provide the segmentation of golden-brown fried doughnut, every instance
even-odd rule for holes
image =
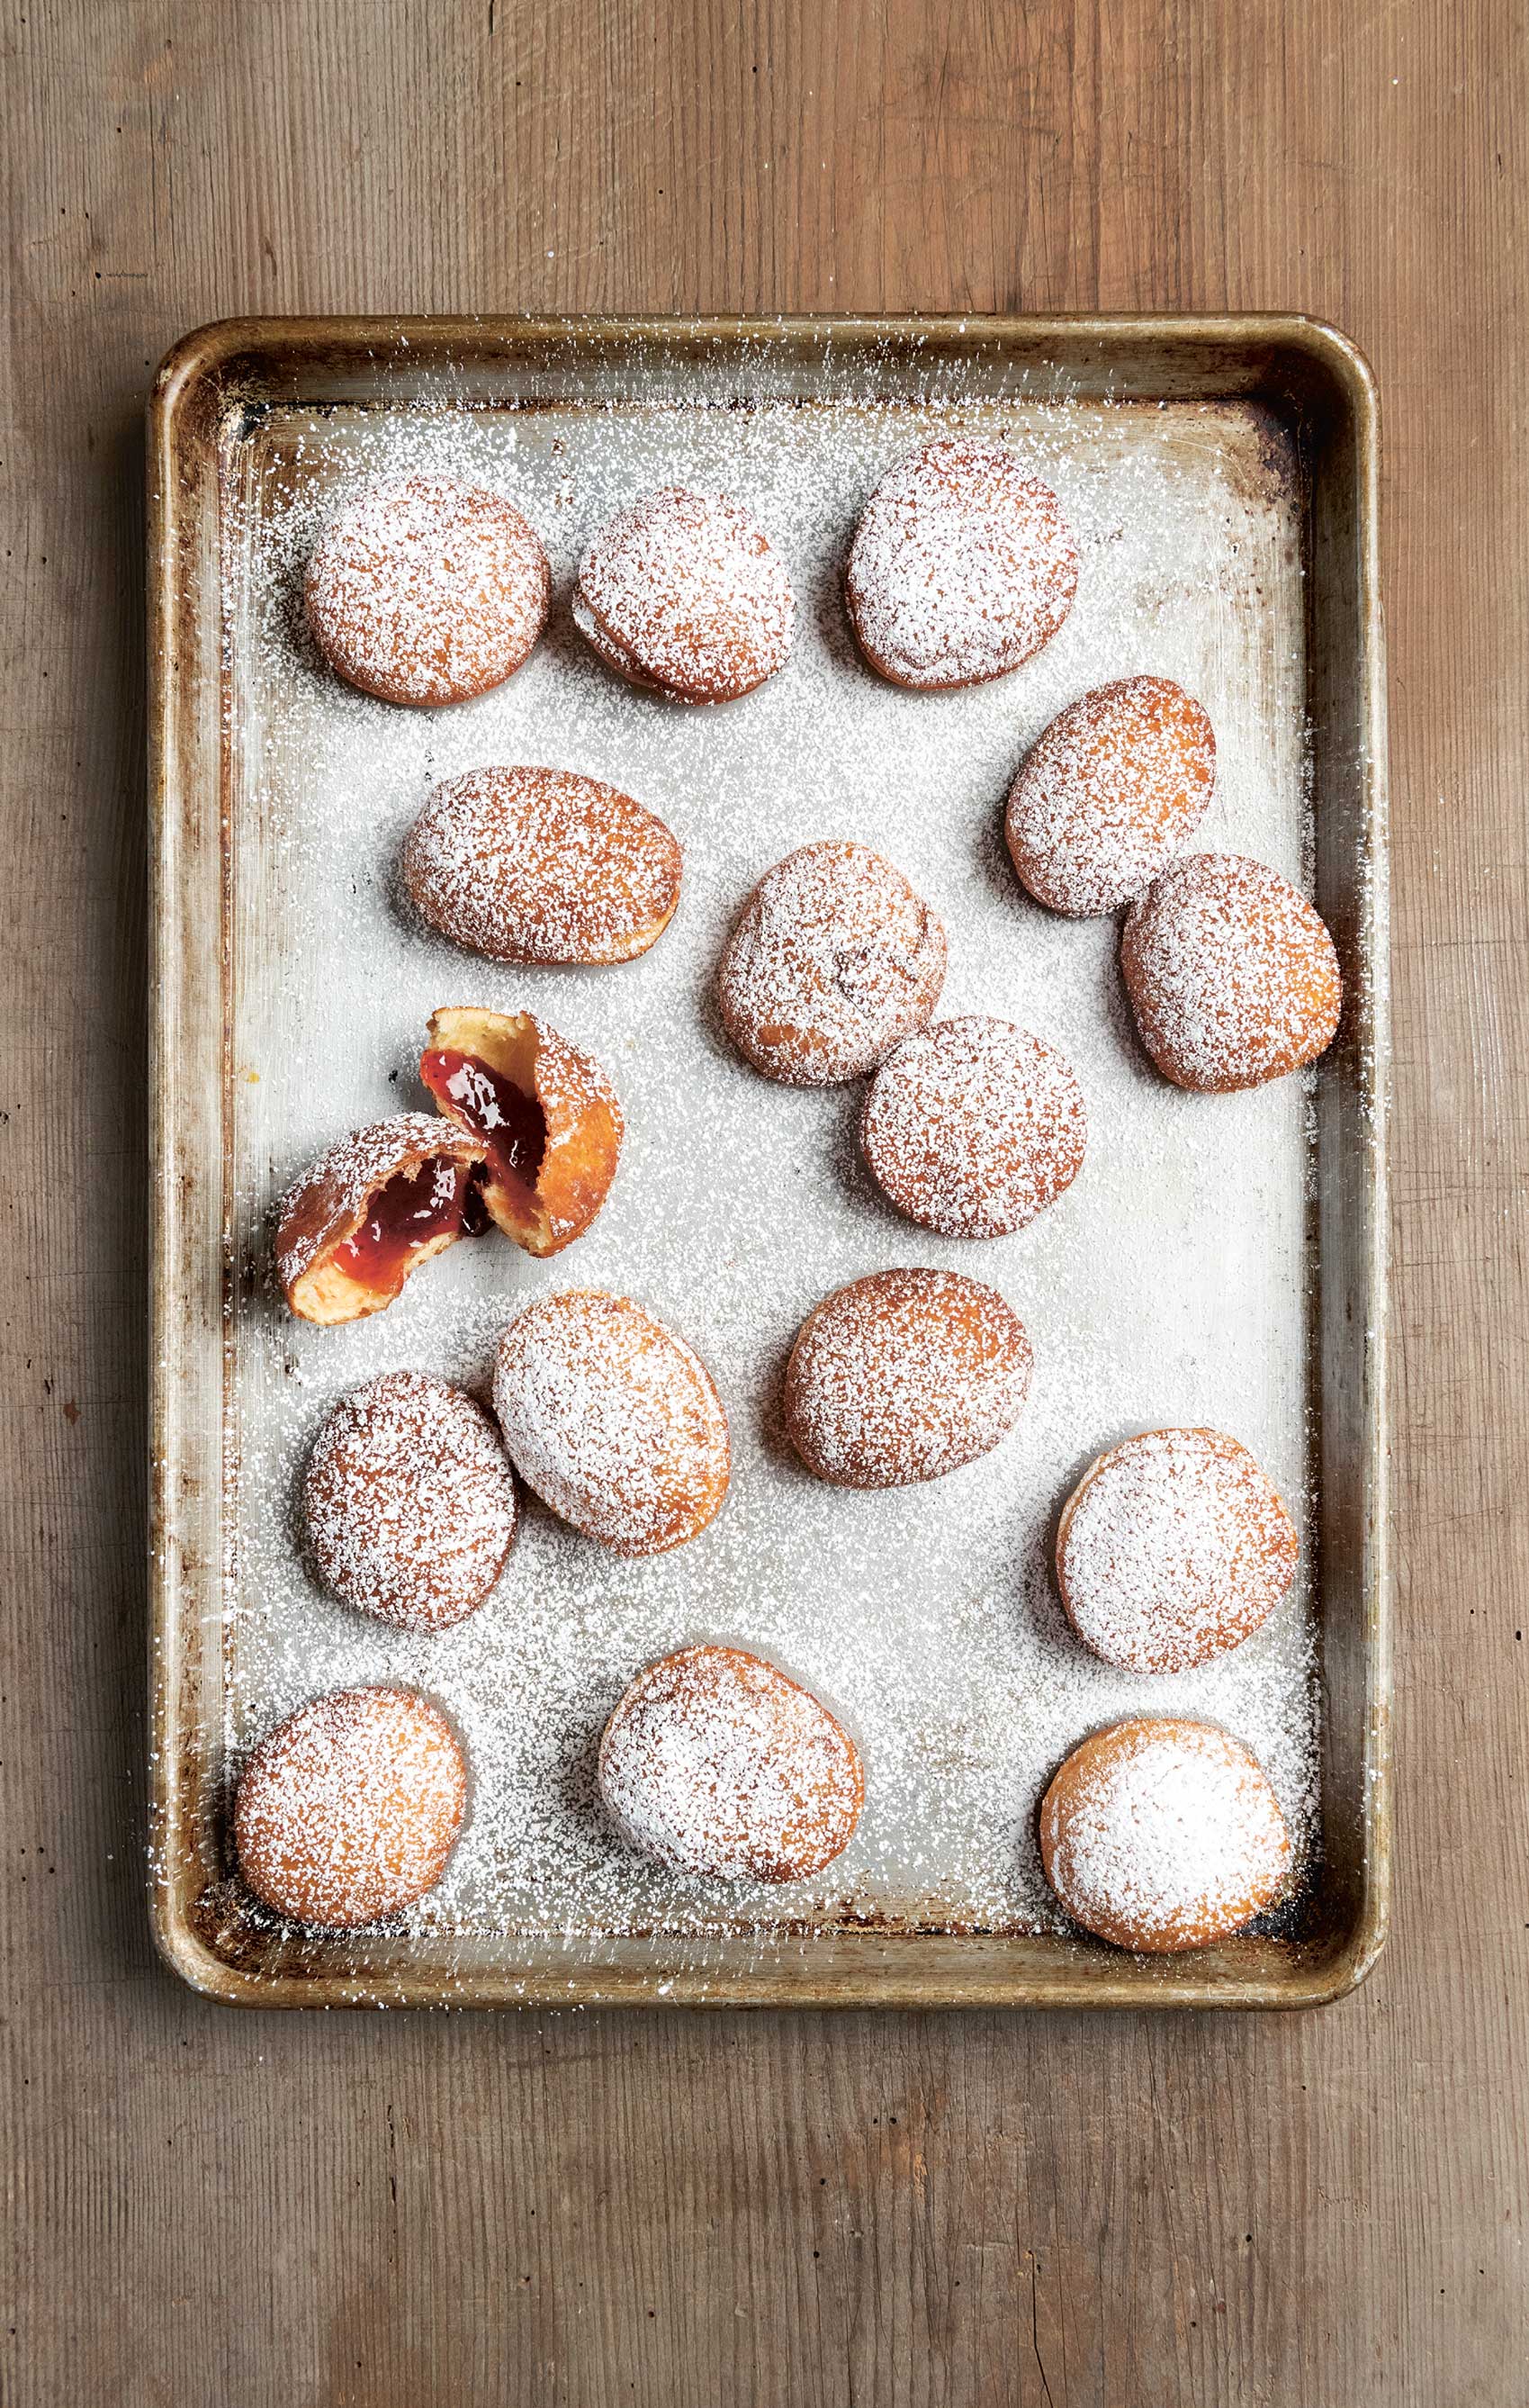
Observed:
[[[924,1025],[936,1004],[946,970],[944,927],[902,874],[875,852],[852,841],[824,840],[801,848],[769,870],[749,896],[732,933],[719,970],[718,996],[723,1023],[738,1050],[764,1075],[788,1084],[817,1085],[849,1081],[871,1071],[901,1039]]]
[[[1054,493],[1028,475],[1007,448],[970,437],[934,440],[895,465],[871,494],[856,529],[846,572],[846,599],[854,633],[868,662],[893,683],[925,691],[970,686],[1012,672],[1055,635],[1070,610],[1079,572],[1076,546]]]
[[[666,825],[632,798],[594,778],[538,767],[486,767],[435,786],[411,827],[401,855],[402,881],[422,918],[442,936],[466,949],[507,963],[621,963],[646,953],[666,927],[679,900],[681,848]]]
[[[475,1173],[486,1158],[486,1147],[454,1124],[425,1113],[404,1112],[354,1132],[323,1153],[287,1194],[280,1210],[276,1249],[279,1277],[291,1312],[304,1319],[329,1326],[368,1315],[393,1302],[412,1271],[457,1240]]]
[[[1209,804],[1215,778],[1215,739],[1207,713],[1171,679],[1136,675],[1084,694],[1049,724],[1027,754],[1011,789],[1005,820],[1008,850],[1021,881],[1036,901],[1077,917],[1107,912],[1137,897],[1193,837]]]
[[[1144,1047],[1162,1074],[1181,1087],[1212,1093],[1247,1089],[1283,1076],[1319,1057],[1332,1042],[1339,1022],[1342,990],[1336,953],[1327,926],[1306,898],[1277,871],[1244,856],[1207,853],[1189,856],[1171,866],[1128,913],[1120,949],[1122,974]]]
[[[1054,1778],[1041,1805],[1039,1833],[1044,1870],[1062,1905],[1086,1929],[1122,1948],[1162,1954],[1202,1947],[1234,1933],[1276,1901],[1287,1882],[1293,1854],[1287,1825],[1268,1779],[1247,1747],[1218,1726],[1187,1718],[1131,1719],[1094,1733],[1071,1753]]]
[[[1057,1050],[1005,1021],[976,1014],[937,1022],[905,1040],[884,1062],[869,1088],[862,1123],[862,1147],[867,1166],[890,1200],[909,1218],[946,1236],[983,1238],[1006,1234],[1025,1226],[1069,1186],[1081,1165],[1087,1138],[1083,1097],[1071,1068]]]
[[[789,1358],[784,1387],[785,1427],[807,1468],[824,1480],[857,1489],[887,1488],[941,1477],[992,1450],[1014,1426],[1028,1395],[1033,1356],[1023,1326],[997,1290],[956,1273],[909,1268],[878,1272],[841,1288],[817,1305],[801,1327]]]
[[[490,1594],[507,1556],[516,1528],[516,1492],[510,1467],[488,1417],[468,1395],[434,1375],[403,1369],[379,1376],[338,1399],[320,1429],[308,1462],[303,1488],[304,1521],[313,1562],[325,1586],[347,1604],[402,1628],[430,1632],[447,1628],[474,1612]]]
[[[493,1401],[511,1460],[528,1485],[561,1518],[622,1555],[659,1554],[694,1539],[714,1519],[726,1495],[731,1467],[726,1418],[709,1374],[693,1350],[633,1300],[593,1290],[568,1290],[541,1299],[522,1312],[505,1332],[496,1358]]]
[[[234,1818],[235,1843],[244,1879],[262,1900],[285,1918],[320,1928],[351,1930],[419,1900],[439,1882],[460,1828],[466,1799],[466,1769],[460,1743],[441,1713],[419,1694],[398,1685],[339,1689],[308,1701],[277,1726],[254,1750],[238,1785]]]
[[[827,1708],[772,1664],[737,1647],[701,1644],[661,1658],[633,1681],[607,1721],[599,1754],[599,1784],[613,1820],[633,1844],[676,1870],[719,1880],[798,1881],[819,1873],[842,1852],[855,1829],[864,1799],[864,1776],[856,1745]]]
[[[1218,1431],[1196,1427],[1171,1427],[1141,1432],[1105,1453],[1090,1467],[1064,1508],[1057,1537],[1056,1568],[1062,1599],[1079,1636],[1093,1651],[1113,1664],[1145,1674],[1186,1670],[1238,1645],[1259,1628],[1288,1590],[1297,1566],[1298,1541],[1293,1522],[1271,1481],[1246,1448]]]
[[[683,701],[711,703],[737,698],[760,685],[784,665],[790,650],[795,603],[787,568],[751,512],[728,496],[669,488],[645,494],[597,530],[581,562],[574,604],[574,620],[600,657],[629,681]]]
[[[368,694],[397,704],[426,708],[469,699],[503,682],[531,653],[546,622],[550,579],[541,540],[519,510],[501,495],[442,477],[414,474],[373,483],[340,509],[325,527],[308,565],[305,591],[307,622],[320,649],[339,676]]]

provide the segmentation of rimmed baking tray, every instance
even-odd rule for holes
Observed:
[[[1385,1121],[1388,1075],[1384,709],[1376,554],[1377,419],[1369,373],[1343,337],[1299,317],[643,321],[523,320],[230,321],[188,337],[161,367],[150,408],[150,546],[155,953],[153,1063],[152,1915],[163,1954],[193,1985],[225,2001],[266,2005],[569,2002],[1303,2006],[1339,1997],[1369,1970],[1385,1937],[1389,1847],[1389,1687],[1385,1419]],[[231,1734],[259,1652],[248,1520],[260,1407],[260,1223],[250,1195],[285,1168],[249,1064],[258,1038],[279,1043],[268,914],[279,908],[281,838],[250,762],[258,688],[248,613],[250,498],[281,464],[393,413],[441,409],[519,414],[555,453],[590,412],[627,412],[636,428],[702,403],[714,424],[776,425],[829,408],[893,445],[951,416],[1034,430],[1062,405],[1086,448],[1090,408],[1123,459],[1153,411],[1165,475],[1216,477],[1255,552],[1232,574],[1227,616],[1283,609],[1253,663],[1283,714],[1280,758],[1299,782],[1310,884],[1340,948],[1349,997],[1340,1037],[1293,1118],[1283,1238],[1250,1228],[1290,1357],[1275,1381],[1302,1444],[1317,1772],[1305,1887],[1290,1912],[1226,1946],[1175,1959],[1137,1960],[1058,1930],[1017,1929],[1013,1915],[941,1909],[937,1882],[889,1891],[868,1870],[835,1914],[696,1930],[632,1912],[615,1928],[471,1910],[403,1929],[343,1937],[296,1933],[251,1912],[232,1873],[225,1830]],[[746,1621],[746,1560],[734,1564],[729,1622]],[[488,994],[460,973],[433,973],[445,995]],[[830,654],[844,641],[823,599],[819,633]],[[826,1259],[802,1307],[836,1282]],[[879,1260],[905,1254],[881,1229]]]

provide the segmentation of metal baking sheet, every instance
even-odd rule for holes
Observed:
[[[1299,321],[1013,322],[230,323],[187,339],[160,373],[151,443],[158,934],[153,1901],[161,1945],[198,1987],[253,2003],[597,2001],[1304,2004],[1338,1994],[1372,1962],[1384,1928],[1387,1839],[1382,1229],[1385,1060],[1383,760],[1373,551],[1375,424],[1367,376],[1342,339]],[[324,1599],[305,1570],[292,1504],[307,1445],[335,1396],[381,1368],[434,1368],[481,1388],[499,1328],[530,1296],[572,1283],[635,1292],[699,1347],[730,1410],[734,1493],[705,1540],[646,1565],[618,1564],[532,1506],[494,1599],[460,1629],[429,1642],[376,1628]],[[793,845],[833,833],[876,844],[941,912],[951,944],[943,1010],[994,1010],[1062,1044],[1089,1099],[1091,1153],[1075,1190],[1029,1231],[977,1247],[929,1238],[882,1207],[855,1162],[857,1089],[806,1095],[764,1083],[731,1056],[709,1003],[717,953],[742,896]],[[1137,667],[1179,676],[1213,712],[1219,792],[1200,841],[1261,856],[1308,883],[1337,936],[1350,997],[1339,1043],[1314,1076],[1236,1098],[1186,1097],[1157,1081],[1134,1045],[1114,968],[1114,924],[1059,922],[1021,896],[1002,852],[1000,804],[1024,746],[1077,691]],[[613,1198],[576,1251],[539,1266],[493,1240],[452,1250],[380,1317],[337,1331],[291,1322],[268,1279],[271,1201],[331,1135],[407,1103],[428,1011],[466,1002],[534,1008],[608,1064],[630,1130]],[[670,1880],[612,1840],[590,1788],[592,1743],[624,1680],[664,1648],[707,1634],[750,1642],[810,1682],[860,1734],[869,1801],[852,1849],[810,1890],[743,1893]],[[1298,1834],[1304,1878],[1289,1908],[1228,1946],[1177,1960],[1136,1961],[1067,1932],[1039,1880],[1033,1818],[1048,1771],[1086,1729],[1154,1707],[1206,1712],[1242,1732],[1267,1764]],[[1274,1472],[1303,1526],[1301,1585],[1256,1641],[1197,1675],[1150,1684],[1110,1673],[1070,1640],[1046,1569],[1055,1512],[1082,1463],[1127,1428],[1205,1420],[1242,1436]],[[228,1789],[245,1746],[301,1698],[342,1679],[410,1679],[453,1713],[474,1764],[473,1811],[443,1888],[395,1928],[340,1939],[283,1928],[242,1892],[226,1842]],[[450,711],[405,714],[338,687],[308,651],[294,599],[312,529],[349,485],[400,464],[439,466],[513,493],[549,541],[554,617],[535,660],[497,695]],[[837,599],[844,544],[865,493],[900,452],[942,427],[1000,432],[1059,491],[1081,539],[1080,596],[1064,633],[1018,676],[949,697],[899,695],[859,664]],[[409,923],[392,876],[399,839],[432,779],[493,760],[536,760],[607,777],[662,813],[686,847],[681,912],[650,956],[613,971],[511,971],[453,953]],[[822,1489],[795,1466],[776,1418],[780,1364],[805,1311],[842,1280],[904,1261],[960,1267],[1002,1287],[1028,1325],[1037,1365],[1027,1417],[997,1455],[930,1487],[868,1498]],[[791,668],[743,705],[694,712],[631,693],[601,668],[567,624],[566,593],[587,532],[635,488],[667,480],[746,494],[790,558],[801,605]]]

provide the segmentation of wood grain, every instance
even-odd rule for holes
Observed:
[[[1529,1932],[1525,1172],[1529,1172],[1529,845],[1526,841],[1525,19],[1508,0],[1298,0],[1248,10],[1173,0],[991,0],[522,5],[515,0],[9,0],[0,20],[9,280],[0,341],[0,770],[6,814],[3,1373],[7,1397],[1,1961],[7,2212],[0,2240],[0,2399],[350,2408],[727,2403],[1268,2403],[1268,2408],[1511,2408],[1529,2396],[1524,2362]],[[1322,2015],[1280,2019],[533,2015],[478,2019],[231,2016],[179,1992],[150,1955],[141,1885],[144,1003],[141,406],[152,363],[187,325],[235,310],[996,308],[1305,308],[1338,321],[1372,358],[1385,408],[1396,888],[1400,1914],[1390,1952],[1365,1990]]]

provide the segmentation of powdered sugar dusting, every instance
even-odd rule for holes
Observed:
[[[540,1498],[578,1528],[621,1552],[648,1555],[690,1538],[714,1514],[728,1479],[727,1426],[709,1377],[692,1349],[629,1299],[573,1290],[530,1307],[511,1324],[499,1349],[494,1372],[494,1406],[514,1464]]]
[[[1185,1669],[1241,1641],[1262,1624],[1289,1588],[1296,1559],[1296,1535],[1271,1483],[1245,1449],[1216,1432],[1166,1428],[1135,1436],[1102,1458],[1069,1502],[1059,1539],[1058,1573],[1071,1617],[1085,1641],[1112,1662],[1149,1674]]]
[[[947,955],[945,929],[899,870],[863,845],[824,841],[799,849],[766,873],[750,896],[729,940],[719,973],[719,997],[728,1033],[757,1068],[791,1083],[816,1085],[848,1081],[871,1071],[900,1039],[927,1021],[943,984]]]
[[[1216,752],[1208,716],[1170,680],[1133,677],[1082,695],[1052,722],[1028,754],[1011,790],[1006,821],[1009,846],[1019,874],[1037,900],[1074,915],[1111,911],[1140,895],[1171,857],[1189,841],[1209,805]]]
[[[433,1375],[401,1370],[364,1383],[337,1402],[320,1430],[303,1485],[307,1541],[323,1583],[347,1604],[406,1628],[441,1629],[480,1606],[502,1569],[516,1530],[515,1484],[502,1448],[479,1407],[460,1390]]]
[[[1185,1720],[1129,1722],[1089,1745],[1049,1792],[1042,1818],[1054,1885],[1069,1910],[1087,1928],[1148,1948],[1169,1946],[1235,1929],[1274,1899],[1288,1868],[1291,1844],[1267,1779],[1245,1748],[1226,1732]]]
[[[672,1656],[641,1672],[620,1702],[603,1737],[599,1763],[601,1792],[615,1820],[635,1844],[673,1870],[717,1880],[797,1881],[821,1871],[846,1845],[860,1813],[864,1778],[853,1744],[822,1703],[769,1665],[737,1650],[702,1646]]]
[[[1055,1049],[1012,1025],[982,1014],[940,1021],[908,1039],[882,1066],[866,1098],[861,1140],[871,1170],[896,1208],[925,1226],[952,1237],[989,1238],[1007,1234],[1027,1225],[1070,1185],[1083,1160],[1088,1128],[1081,1089],[1070,1067]]]
[[[1128,915],[1122,949],[1122,967],[1144,1041],[1162,1069],[1182,1085],[1216,1091],[1249,1086],[1316,1058],[1336,1033],[1340,1003],[1339,970],[1331,937],[1311,905],[1286,879],[1259,862],[1233,855],[1198,854],[1174,865]]]
[[[369,483],[334,514],[313,552],[307,580],[307,609],[316,638],[339,674],[368,692],[411,706],[448,704],[480,693],[506,679],[529,655],[546,619],[549,571],[540,540],[522,516],[497,495],[447,478],[410,475]]]
[[[916,408],[853,394],[804,406],[274,410],[239,453],[228,533],[235,983],[230,1051],[237,1267],[230,1331],[232,1548],[224,1592],[230,1751],[235,1756],[303,1698],[357,1680],[408,1681],[442,1699],[471,1755],[474,1813],[439,1887],[405,1919],[432,1967],[657,1931],[673,1961],[695,1936],[843,1924],[1051,1931],[1062,1922],[1037,1860],[1036,1809],[1059,1759],[1082,1733],[1141,1706],[1143,1683],[1090,1655],[1065,1622],[1049,1559],[1058,1508],[1093,1455],[1128,1429],[1195,1421],[1238,1432],[1308,1527],[1308,1097],[1299,1080],[1207,1105],[1159,1080],[1136,1045],[1107,921],[1063,922],[1023,896],[1002,842],[1002,804],[1024,752],[1068,701],[1129,668],[1170,676],[1204,700],[1217,725],[1220,776],[1204,837],[1303,875],[1304,605],[1295,503],[1265,476],[1266,423],[1236,408],[1050,406],[979,392],[966,373]],[[486,1398],[499,1338],[523,1305],[577,1283],[637,1297],[706,1361],[728,1412],[735,1475],[724,1510],[699,1540],[654,1558],[621,1558],[525,1498],[512,1555],[484,1607],[437,1636],[392,1629],[325,1597],[293,1541],[293,1499],[319,1426],[340,1394],[396,1368],[430,1369]],[[890,1211],[858,1157],[862,1089],[802,1091],[759,1078],[717,1024],[717,963],[761,868],[825,836],[859,842],[896,865],[949,932],[945,1011],[1001,1015],[1061,1049],[1089,1099],[1089,1163],[1062,1205],[979,1252]],[[628,1120],[620,1175],[598,1219],[567,1254],[544,1264],[491,1234],[429,1263],[383,1313],[327,1329],[293,1321],[267,1286],[272,1198],[341,1129],[414,1101],[422,1028],[443,999],[541,1014],[613,1073]],[[636,1670],[679,1645],[722,1637],[770,1657],[834,1708],[862,1745],[868,1796],[852,1841],[826,1873],[793,1889],[676,1879],[613,1832],[593,1782],[600,1728]],[[338,494],[407,467],[500,491],[545,535],[556,595],[546,634],[522,672],[480,702],[406,713],[339,684],[312,652],[300,609],[303,565]],[[470,963],[395,905],[397,851],[433,786],[499,761],[600,778],[659,813],[685,848],[685,897],[668,933],[642,958],[608,969]],[[1059,496],[1080,555],[1077,607],[1017,676],[954,695],[905,694],[863,666],[843,612],[843,566],[864,500],[911,446],[952,430],[1003,444]],[[1022,1420],[995,1452],[934,1483],[863,1496],[812,1479],[779,1428],[782,1369],[804,1315],[832,1289],[895,1265],[969,1273],[975,1266],[1021,1315],[1036,1354]],[[788,563],[802,603],[786,668],[728,710],[679,710],[613,678],[569,624],[568,601],[587,538],[636,492],[674,483],[747,498]],[[1289,1604],[1232,1656],[1151,1684],[1152,1707],[1224,1722],[1266,1765],[1308,1859],[1316,1806],[1311,1585],[1304,1570]]]
[[[966,440],[933,442],[904,460],[876,487],[857,527],[845,581],[850,610],[865,653],[891,678],[912,688],[939,689],[993,679],[1017,667],[1057,632],[1070,609],[1078,579],[1078,552],[1053,491],[1026,474],[1020,460],[1007,449]]]
[[[809,1314],[793,1350],[785,1385],[786,1424],[805,1461],[819,1476],[851,1486],[893,1486],[940,1477],[987,1453],[1007,1434],[1022,1410],[1031,1379],[1031,1351],[1022,1326],[997,1291],[958,1274],[922,1269],[885,1271],[836,1292]]]

